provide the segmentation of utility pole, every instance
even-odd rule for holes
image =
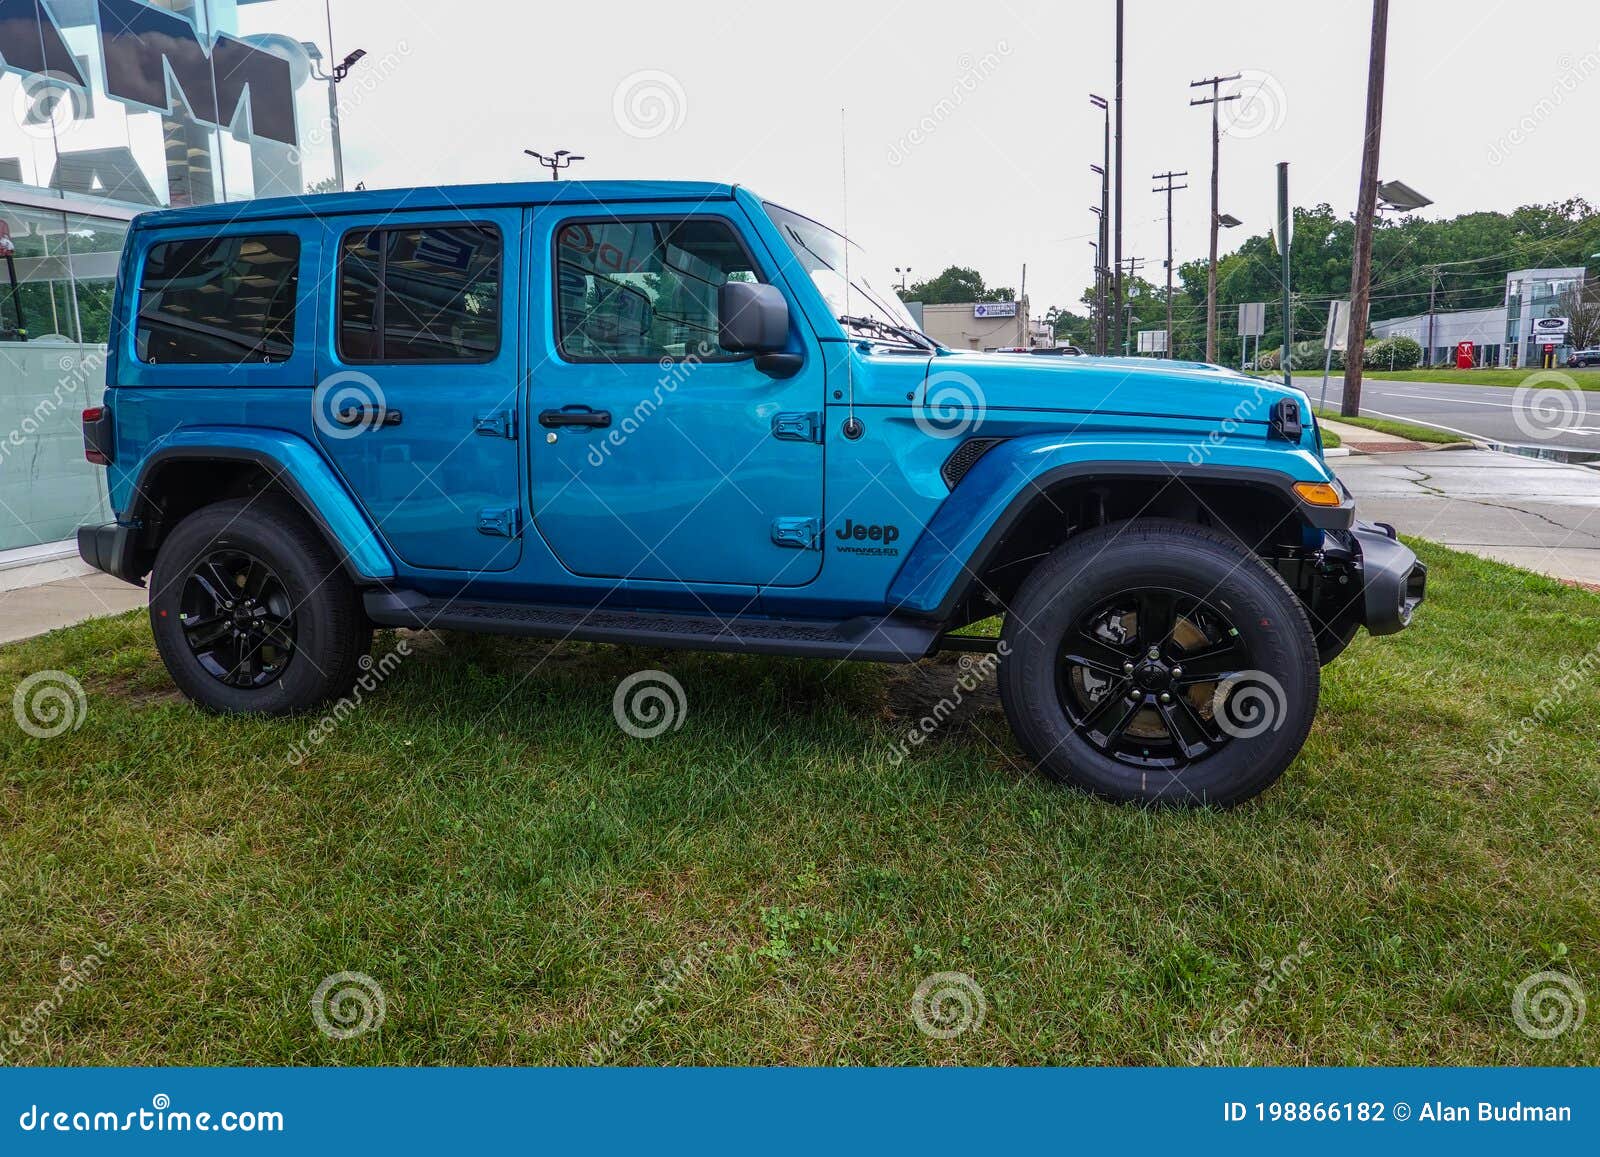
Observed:
[[[1207,320],[1206,359],[1213,364],[1216,360],[1218,331],[1217,306],[1217,273],[1219,218],[1220,106],[1222,102],[1240,99],[1240,94],[1220,95],[1220,84],[1240,79],[1240,73],[1227,76],[1216,76],[1191,83],[1190,88],[1211,86],[1212,96],[1190,100],[1191,106],[1210,105],[1212,109],[1212,140],[1211,195]]]
[[[1131,299],[1121,304],[1124,334],[1122,346],[1122,357],[1131,356],[1132,352],[1131,326],[1134,320],[1132,313]],[[1139,271],[1145,264],[1145,259],[1131,256],[1118,264],[1118,278],[1120,283],[1123,273],[1123,267],[1126,266],[1126,275],[1130,286]]]
[[[1350,340],[1355,356],[1347,356],[1341,416],[1359,416],[1363,370],[1362,350],[1369,320],[1372,235],[1377,208],[1378,175],[1386,62],[1388,0],[1374,0],[1361,182],[1358,199],[1352,272]]]
[[[1115,316],[1120,316],[1123,299],[1121,271],[1124,224],[1123,198],[1124,178],[1123,154],[1124,38],[1124,0],[1116,0],[1115,37],[1115,173],[1116,177],[1114,254],[1117,272],[1113,289]]]
[[[1433,364],[1433,353],[1435,346],[1435,326],[1436,294],[1439,278],[1439,268],[1436,264],[1425,267],[1429,277],[1428,336],[1427,348],[1424,352],[1424,365],[1431,368]]]
[[[1153,180],[1164,181],[1166,185],[1157,187],[1153,192],[1166,194],[1167,221],[1166,282],[1166,347],[1165,356],[1169,359],[1174,358],[1173,345],[1173,223],[1172,194],[1176,191],[1186,189],[1188,185],[1174,185],[1173,180],[1178,177],[1187,177],[1187,172],[1169,172],[1153,175]]]

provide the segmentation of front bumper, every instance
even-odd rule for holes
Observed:
[[[1409,625],[1417,607],[1425,600],[1427,568],[1408,547],[1398,542],[1394,529],[1390,526],[1357,521],[1350,532],[1358,552],[1362,599],[1361,613],[1363,624],[1372,635],[1395,634]]]
[[[133,528],[111,523],[78,527],[77,535],[78,549],[82,560],[96,569],[137,586],[143,586],[144,568],[139,565],[136,532]]]

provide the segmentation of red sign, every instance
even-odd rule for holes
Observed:
[[[1458,343],[1456,350],[1456,369],[1467,369],[1474,368],[1476,360],[1475,344],[1469,340]]]

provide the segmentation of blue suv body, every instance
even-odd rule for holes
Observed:
[[[1426,572],[1390,530],[1356,523],[1352,500],[1327,463],[1303,393],[1199,363],[953,352],[928,339],[860,251],[829,228],[732,185],[655,182],[566,182],[340,194],[148,213],[132,225],[119,274],[104,406],[85,413],[86,452],[107,466],[115,523],[79,530],[82,557],[131,583],[150,578],[152,627],[167,667],[186,694],[215,711],[273,713],[308,709],[347,692],[375,626],[471,630],[566,639],[880,661],[913,661],[945,649],[997,648],[1001,696],[1021,746],[1051,775],[1120,800],[1230,803],[1261,791],[1298,752],[1315,710],[1319,670],[1360,630],[1399,631],[1422,598]],[[951,633],[995,614],[1005,616],[998,642]]]

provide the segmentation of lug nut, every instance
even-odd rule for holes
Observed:
[[[1125,674],[1131,675],[1135,671],[1135,666],[1131,661],[1124,664],[1123,670]]]
[[[1175,678],[1181,677],[1183,674],[1183,669],[1176,666],[1172,668],[1171,674]]]
[[[1153,660],[1159,658],[1160,653],[1158,647],[1151,647],[1148,652],[1148,657]]]
[[[1163,692],[1159,697],[1162,704],[1169,704],[1172,702],[1172,698],[1169,693]]]

